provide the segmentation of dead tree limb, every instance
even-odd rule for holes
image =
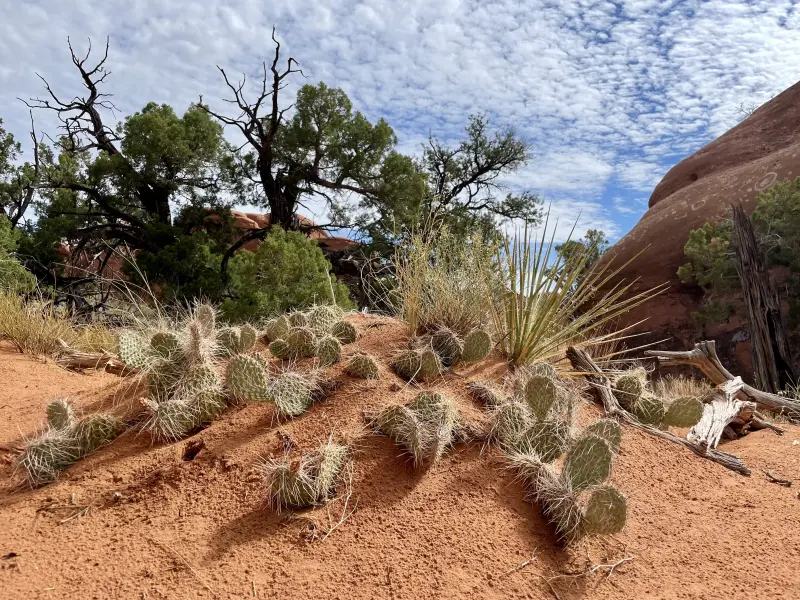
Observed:
[[[705,402],[703,415],[700,421],[691,428],[687,436],[687,440],[701,448],[716,449],[724,431],[733,421],[741,421],[743,426],[751,420],[756,407],[755,403],[743,400],[737,398],[742,387],[744,385],[740,377],[736,378],[718,386],[709,401]]]
[[[758,242],[751,219],[740,204],[732,206],[732,217],[735,243],[736,267],[748,313],[748,327],[750,334],[750,342],[756,385],[768,392],[776,392],[785,388],[788,383],[794,382],[795,376],[791,359],[791,352],[781,311],[779,295],[775,283],[770,277],[763,252]]]
[[[633,415],[621,407],[611,391],[611,383],[604,373],[587,352],[571,346],[566,353],[567,357],[575,370],[583,374],[592,387],[602,403],[606,416],[627,424],[650,435],[680,445],[689,449],[697,455],[743,475],[748,475],[752,473],[741,460],[734,455],[709,447],[696,444],[670,433],[642,423]]]
[[[646,355],[656,357],[662,365],[667,366],[686,364],[696,367],[708,377],[714,385],[719,385],[736,378],[722,364],[716,352],[714,341],[702,341],[694,345],[694,349],[689,351],[673,351],[651,350],[645,351]],[[748,400],[756,403],[760,409],[766,410],[783,415],[795,421],[800,421],[800,403],[778,395],[762,391],[744,383],[739,393],[743,400]]]
[[[79,371],[84,370],[104,370],[115,375],[124,376],[134,373],[135,371],[120,361],[118,357],[110,353],[105,351],[98,353],[89,353],[76,350],[71,348],[62,340],[58,340],[61,349],[55,360],[61,366],[67,369]]]

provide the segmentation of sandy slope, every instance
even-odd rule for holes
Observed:
[[[542,578],[577,567],[589,551],[595,562],[633,557],[609,577],[552,580],[553,589],[560,598],[790,598],[800,596],[800,498],[800,428],[791,428],[783,437],[761,431],[724,447],[742,457],[755,474],[743,478],[659,440],[626,430],[612,480],[629,495],[629,523],[614,543],[566,551],[554,544],[552,531],[510,476],[496,452],[462,444],[430,472],[416,473],[387,439],[363,431],[363,410],[414,394],[386,369],[377,383],[349,380],[327,401],[291,423],[276,424],[269,405],[234,407],[210,427],[190,439],[203,439],[206,447],[191,462],[181,459],[187,441],[166,446],[152,445],[147,434],[128,433],[103,450],[73,466],[58,483],[33,491],[16,489],[12,480],[13,447],[41,423],[47,400],[69,394],[82,409],[116,404],[122,410],[135,391],[119,389],[120,380],[110,375],[77,375],[4,349],[0,356],[0,599],[57,598],[397,598],[554,598],[554,593]],[[261,455],[279,455],[287,434],[299,450],[310,450],[333,430],[354,441],[355,457],[350,505],[357,510],[323,542],[324,529],[341,517],[343,497],[315,511],[277,515],[264,506],[264,492],[251,468]],[[399,324],[377,320],[357,346],[384,356],[404,342]],[[443,384],[471,418],[481,414],[462,389],[466,380],[501,374],[501,365],[492,363],[451,376]],[[761,468],[797,482],[789,489],[766,482]],[[508,574],[535,552],[535,561]],[[85,514],[75,515],[83,506],[91,506]]]

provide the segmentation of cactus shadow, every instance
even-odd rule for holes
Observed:
[[[271,538],[285,534],[285,527],[292,519],[292,513],[279,513],[263,504],[254,509],[246,512],[238,517],[225,523],[216,530],[211,540],[206,560],[215,561],[225,557],[234,547],[266,541]]]

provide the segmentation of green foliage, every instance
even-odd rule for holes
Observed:
[[[303,308],[322,302],[334,302],[342,309],[353,308],[347,289],[342,283],[335,281],[329,273],[330,265],[315,242],[297,231],[286,232],[276,226],[254,252],[241,252],[232,259],[229,267],[230,285],[235,297],[224,301],[222,311],[227,318],[233,321],[258,318],[285,312],[293,308]],[[330,298],[332,290],[335,298]]]
[[[20,235],[19,231],[12,228],[12,224],[6,216],[0,214],[0,289],[10,293],[24,294],[34,290],[37,284],[35,276],[30,272],[19,262],[15,256]]]
[[[600,258],[605,253],[609,243],[604,232],[600,230],[591,229],[586,232],[586,236],[578,240],[569,240],[562,244],[555,246],[556,254],[561,263],[566,264],[579,259],[585,259],[584,263],[583,271],[576,279],[575,286],[579,283],[581,279],[587,275],[592,267]],[[552,272],[553,277],[558,278],[563,272],[563,265],[560,270],[555,268]]]

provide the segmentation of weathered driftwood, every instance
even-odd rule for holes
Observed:
[[[694,443],[679,437],[668,431],[664,431],[642,423],[633,415],[621,407],[611,391],[611,385],[610,381],[588,353],[581,349],[569,347],[566,354],[575,370],[583,374],[587,380],[592,385],[602,404],[606,415],[651,435],[682,446],[688,448],[698,456],[717,463],[731,470],[744,475],[750,475],[750,471],[742,461],[734,455],[707,446]]]
[[[768,392],[777,392],[795,380],[791,359],[791,353],[785,326],[783,322],[777,288],[768,271],[763,251],[759,246],[751,219],[740,204],[732,206],[732,217],[735,242],[736,266],[748,315],[748,329],[750,333],[750,344],[756,385]]]
[[[730,427],[735,433],[735,428],[729,424],[741,422],[740,429],[745,427],[753,418],[756,407],[755,403],[749,401],[738,399],[739,392],[744,385],[740,377],[735,378],[718,386],[713,394],[705,402],[703,415],[700,421],[692,427],[687,435],[687,440],[702,449],[716,449],[725,429]]]
[[[689,351],[673,351],[651,350],[645,351],[646,355],[657,357],[661,364],[667,366],[681,364],[686,364],[694,366],[704,373],[716,386],[736,378],[721,363],[716,352],[714,341],[702,341],[694,345],[694,349]],[[744,383],[738,393],[741,399],[755,402],[759,408],[780,414],[796,421],[800,421],[800,403],[778,395],[759,390]]]
[[[120,361],[118,357],[108,352],[90,353],[80,351],[70,348],[65,341],[58,339],[61,349],[55,359],[58,364],[66,369],[75,370],[104,370],[115,375],[125,376],[135,372]]]

